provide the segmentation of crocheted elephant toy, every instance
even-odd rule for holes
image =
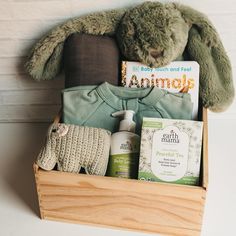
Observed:
[[[49,128],[45,144],[42,148],[37,158],[37,163],[42,169],[47,170],[51,170],[57,165],[57,170],[62,171],[76,173],[80,173],[81,169],[83,168],[87,174],[98,175],[105,175],[108,163],[109,157],[110,143],[110,139],[111,133],[104,129],[73,125],[69,124],[57,123],[58,124],[53,123]]]
[[[107,35],[116,37],[118,45],[122,55],[125,60],[139,61],[151,67],[162,67],[174,60],[190,60],[197,61],[200,66],[200,96],[203,106],[217,112],[223,111],[232,103],[234,96],[234,89],[232,77],[232,71],[229,59],[215,28],[205,15],[189,7],[175,3],[146,2],[133,8],[125,9],[120,9],[97,13],[73,19],[55,28],[47,35],[36,44],[31,53],[26,64],[27,70],[32,77],[37,80],[46,80],[54,78],[59,72],[61,68],[63,45],[67,37],[74,33],[84,33],[96,35]]]

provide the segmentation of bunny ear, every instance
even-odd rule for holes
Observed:
[[[121,18],[125,12],[125,9],[120,9],[116,10],[112,10],[105,12],[97,13],[93,13],[86,16],[77,18],[70,20],[59,26],[55,28],[47,35],[38,42],[33,48],[26,62],[25,66],[28,73],[36,80],[47,80],[52,79],[60,72],[61,66],[64,42],[68,36],[74,33],[84,33],[98,35],[102,35],[107,34],[111,35],[115,33],[115,30]]]
[[[217,32],[213,25],[205,15],[191,8],[181,5],[176,6],[180,11],[185,21],[189,23],[190,27],[188,42],[186,47],[186,51],[190,58],[190,59],[198,62],[200,66],[200,96],[203,102],[203,106],[208,108],[213,111],[217,112],[224,111],[232,103],[234,96],[234,89],[232,75],[232,70],[230,62]]]
[[[227,56],[222,44],[219,42],[217,46],[210,47],[203,42],[200,35],[198,31],[195,27],[191,27],[189,34],[189,39],[186,48],[189,55],[190,59],[198,62],[200,66],[200,96],[203,102],[203,106],[208,108],[213,111],[217,112],[224,111],[232,103],[234,96],[234,89],[232,75],[232,71],[229,59]]]

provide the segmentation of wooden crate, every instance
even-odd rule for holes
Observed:
[[[207,112],[204,108],[203,113],[204,128],[203,135],[203,147],[202,164],[201,168],[202,176],[201,186],[189,186],[165,183],[145,182],[138,180],[129,180],[116,178],[96,176],[90,176],[82,174],[76,174],[54,171],[44,171],[34,164],[34,169],[38,195],[41,218],[45,219],[70,222],[84,224],[88,224],[136,230],[153,233],[157,233],[165,235],[177,235],[181,236],[188,235],[200,235],[208,180],[207,132]]]

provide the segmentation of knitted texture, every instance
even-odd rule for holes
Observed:
[[[111,133],[104,129],[64,124],[58,123],[60,124],[52,124],[49,128],[47,137],[46,142],[44,146],[41,150],[39,155],[37,159],[37,163],[42,169],[47,170],[52,170],[57,163],[57,169],[60,171],[79,173],[82,167],[87,174],[100,175],[104,176],[106,172],[109,157],[110,141],[110,137]]]

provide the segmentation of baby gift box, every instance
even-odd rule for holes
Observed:
[[[186,235],[200,235],[204,208],[208,182],[208,145],[207,122],[207,110],[203,108],[201,118],[204,122],[202,155],[201,168],[201,182],[200,186],[190,186],[165,183],[149,182],[117,178],[96,176],[81,174],[77,174],[55,171],[44,171],[34,164],[34,170],[40,210],[40,215],[42,219],[70,222],[81,224],[86,224],[127,229],[167,235],[177,235],[181,236]]]

